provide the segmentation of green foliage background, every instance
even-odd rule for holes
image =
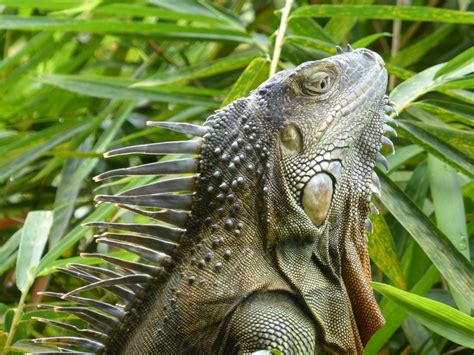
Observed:
[[[133,259],[133,255],[94,244],[91,231],[79,225],[87,221],[105,219],[132,221],[138,217],[106,204],[94,208],[94,193],[113,192],[142,183],[144,179],[127,178],[99,187],[90,177],[114,167],[138,164],[151,159],[134,157],[102,160],[104,150],[125,145],[172,140],[186,137],[156,128],[144,129],[146,120],[202,122],[212,111],[250,91],[267,78],[283,1],[134,0],[0,0],[0,349],[5,343],[11,329],[13,347],[4,351],[34,350],[20,339],[60,334],[58,329],[31,321],[34,316],[59,319],[67,316],[32,307],[42,299],[35,292],[44,290],[65,291],[79,285],[79,281],[55,272],[54,267],[84,261],[76,256],[83,251],[97,251]],[[474,347],[474,319],[470,316],[474,297],[470,248],[474,227],[474,132],[474,47],[474,15],[470,1],[414,0],[411,5],[402,7],[403,1],[343,0],[333,4],[323,1],[294,1],[278,68],[282,69],[335,54],[335,44],[370,48],[384,56],[390,76],[390,96],[399,109],[395,155],[388,154],[389,172],[380,171],[382,198],[377,204],[382,214],[371,216],[376,231],[369,235],[370,256],[374,262],[373,276],[387,324],[370,340],[365,353],[440,354]],[[93,290],[94,297],[107,299],[112,296]],[[95,259],[87,259],[87,263],[100,263]]]

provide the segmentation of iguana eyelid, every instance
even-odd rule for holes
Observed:
[[[307,94],[312,95],[319,95],[327,93],[332,87],[334,82],[332,73],[330,72],[320,71],[310,75],[306,82],[304,84],[304,90]]]

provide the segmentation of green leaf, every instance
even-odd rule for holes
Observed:
[[[53,214],[51,211],[33,211],[28,213],[26,220],[22,228],[18,255],[16,267],[16,284],[19,290],[24,293],[28,290],[34,279],[36,270],[39,263],[46,243],[48,239],[48,235],[52,224]]]
[[[334,39],[338,43],[342,41],[347,35],[357,22],[357,19],[352,17],[338,16],[339,17],[332,18],[327,22],[324,28]],[[373,0],[343,0],[342,6],[350,6],[353,4],[370,5],[375,1]]]
[[[412,144],[414,145],[409,145],[399,148],[397,148],[394,154],[387,157],[388,162],[390,167],[389,174],[395,171],[402,166],[408,161],[414,157],[418,155],[424,151],[422,147]]]
[[[430,187],[436,219],[437,225],[440,229],[450,240],[460,253],[464,255],[468,261],[470,259],[467,227],[466,225],[464,203],[460,183],[455,170],[448,165],[437,159],[433,155],[428,155],[428,160]],[[469,303],[465,303],[459,295],[459,291],[455,289],[452,293],[459,308],[465,313],[469,313],[471,308]]]
[[[469,348],[474,348],[474,318],[471,317],[451,307],[439,302],[398,289],[389,285],[373,282],[371,284],[374,289],[383,294],[394,302],[413,317],[428,328],[454,342]]]
[[[14,264],[18,251],[18,245],[19,247],[22,232],[22,228],[21,228],[15,232],[0,248],[0,276]]]
[[[474,160],[452,146],[444,142],[425,130],[410,122],[405,120],[398,120],[399,124],[398,131],[400,135],[407,138],[435,156],[451,165],[468,176],[472,178],[474,177]]]
[[[435,115],[445,122],[449,123],[458,121],[458,122],[474,127],[474,108],[471,106],[461,104],[445,100],[424,100],[422,101],[411,103],[408,109],[409,114],[412,107],[423,109]]]
[[[448,239],[418,208],[385,174],[379,172],[379,175],[382,187],[382,201],[385,206],[397,220],[410,234],[424,251],[446,280],[466,297],[472,293],[472,276],[474,272],[474,268],[457,250]]]
[[[39,9],[56,10],[63,10],[69,8],[75,7],[81,4],[84,0],[43,0],[39,1],[35,0],[20,0],[22,1],[14,0],[0,0],[0,5],[3,5],[9,7],[25,9],[31,9],[35,8]]]
[[[431,7],[417,6],[401,6],[379,5],[310,5],[312,6],[301,7],[297,9],[292,13],[291,17],[332,17],[337,16],[384,20],[393,20],[397,19],[409,21],[419,21],[438,22],[474,24],[474,13],[468,12],[445,9]]]
[[[468,73],[474,69],[474,64],[454,70],[447,74],[434,80],[435,73],[442,68],[446,64],[440,64],[431,67],[411,77],[396,87],[390,94],[390,99],[396,103],[398,111],[402,112],[408,105],[419,97],[427,93],[427,92],[440,89],[443,85],[452,80],[463,77],[463,75]]]
[[[391,63],[403,67],[407,67],[425,56],[428,51],[437,46],[456,29],[454,25],[443,25],[434,31],[415,43],[403,49],[395,56],[391,59]]]
[[[91,77],[64,75],[51,75],[42,79],[43,82],[70,91],[89,96],[102,98],[130,100],[141,100],[145,99],[158,102],[167,102],[210,107],[214,107],[218,105],[218,101],[216,101],[196,95],[189,95],[173,94],[166,92],[164,88],[147,89],[131,88],[119,82],[102,77]]]
[[[441,76],[451,72],[457,70],[470,64],[474,63],[474,47],[470,47],[470,48],[458,55],[452,59],[444,66],[435,73],[434,80]]]
[[[329,33],[328,33],[315,21],[309,18],[292,18],[290,17],[288,25],[289,30],[292,35],[303,36],[307,38],[317,39],[329,43],[336,43]]]
[[[51,268],[54,262],[69,248],[75,244],[87,233],[88,229],[79,225],[73,229],[51,250],[44,256],[36,269],[36,277],[47,268]],[[116,207],[109,204],[104,204],[95,209],[88,217],[84,219],[83,223],[93,222],[94,221],[103,220],[111,215],[115,211]],[[138,178],[127,184],[121,191],[123,191],[148,183],[152,178],[147,176],[147,177]]]
[[[24,153],[20,156],[15,158],[11,163],[5,164],[0,170],[0,182],[3,182],[7,180],[12,178],[12,175],[38,158],[47,151],[61,143],[80,133],[81,132],[91,126],[91,123],[85,122],[74,128],[61,134],[59,134],[33,150],[30,150]]]
[[[471,130],[464,130],[453,128],[449,126],[444,126],[437,124],[432,124],[423,122],[414,121],[410,123],[430,133],[440,139],[440,140],[449,144],[465,154],[469,157],[474,156],[474,132]]]
[[[222,106],[225,106],[235,100],[242,97],[246,96],[252,90],[259,86],[263,82],[268,79],[270,62],[268,59],[260,58],[255,58],[246,68],[237,81],[232,87],[230,91],[227,95],[223,102]]]
[[[374,34],[362,38],[352,43],[352,47],[355,48],[365,48],[367,47],[378,39],[382,37],[388,36],[392,37],[392,34],[388,32],[382,32]]]
[[[304,47],[309,47],[326,53],[334,56],[337,52],[335,47],[332,43],[323,41],[318,39],[310,38],[302,36],[286,36],[284,40],[285,43],[290,43],[300,45]]]
[[[239,31],[224,29],[189,26],[180,26],[172,24],[162,23],[149,23],[132,21],[128,22],[119,21],[79,20],[67,19],[67,20],[36,16],[30,17],[23,17],[7,15],[0,15],[0,29],[7,30],[42,31],[57,31],[88,32],[92,33],[152,35],[156,38],[175,40],[192,39],[196,40],[250,43],[251,39],[247,33]]]
[[[7,259],[17,250],[20,243],[20,242],[22,230],[21,228],[15,232],[0,248],[0,266],[4,264]]]
[[[387,323],[374,334],[366,345],[364,350],[364,354],[377,354],[384,346],[389,339],[402,324],[403,320],[406,318],[406,314],[395,302],[384,299],[381,306],[382,313]],[[439,273],[434,266],[431,266],[418,281],[410,291],[412,294],[426,294],[439,279]]]
[[[392,235],[382,215],[371,215],[370,219],[373,225],[374,233],[367,232],[368,240],[368,246],[369,256],[385,275],[391,279],[394,283],[394,284],[403,289],[407,288],[405,280],[400,266],[398,256],[395,249]]]
[[[249,52],[218,59],[210,63],[206,63],[193,66],[189,66],[183,69],[177,70],[166,75],[160,74],[158,79],[148,79],[132,84],[131,87],[152,87],[191,79],[195,79],[212,76],[217,74],[229,72],[233,70],[239,69],[245,66],[253,60],[258,54],[258,52]]]
[[[158,8],[154,6],[149,6],[137,4],[117,3],[112,3],[112,4],[101,6],[92,11],[96,14],[115,16],[120,15],[130,17],[155,17],[159,19],[176,20],[182,20],[212,24],[213,26],[226,24],[226,21],[220,18],[215,18],[217,17],[210,13],[197,13],[194,11],[189,10],[188,12],[176,11],[169,9]],[[152,4],[153,0],[148,2]],[[183,10],[181,6],[179,10]]]

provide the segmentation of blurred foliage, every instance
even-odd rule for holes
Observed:
[[[215,0],[129,0],[0,0],[0,295],[0,349],[14,324],[13,349],[33,350],[18,339],[58,334],[58,329],[30,321],[35,316],[59,319],[65,315],[34,307],[42,298],[35,293],[46,289],[62,292],[80,284],[76,279],[55,272],[54,266],[64,266],[67,262],[100,263],[98,259],[77,259],[79,252],[97,250],[130,259],[132,255],[95,245],[90,230],[79,226],[86,221],[110,218],[131,222],[137,217],[108,205],[94,206],[93,197],[96,191],[113,192],[151,180],[126,178],[99,188],[90,177],[111,168],[151,161],[150,157],[129,157],[104,161],[100,156],[105,150],[126,145],[172,140],[186,137],[156,128],[144,129],[146,120],[186,121],[200,123],[216,109],[249,92],[266,79],[284,1]],[[382,185],[381,214],[373,218],[375,232],[369,235],[374,280],[387,285],[375,284],[387,323],[368,343],[366,354],[435,354],[460,351],[472,346],[474,327],[471,315],[473,299],[470,246],[474,229],[474,132],[474,48],[474,14],[469,0],[428,0],[400,1],[342,0],[338,5],[302,0],[293,4],[279,64],[281,69],[334,54],[336,44],[370,48],[384,57],[390,75],[390,98],[398,105],[399,137],[394,139],[396,153],[388,157],[390,169],[385,175],[380,171]],[[111,296],[97,291],[89,291],[103,299]]]

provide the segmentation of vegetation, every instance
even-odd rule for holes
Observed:
[[[32,321],[32,317],[61,318],[66,315],[34,307],[43,298],[36,292],[46,290],[63,291],[79,285],[79,281],[54,270],[71,262],[85,263],[78,253],[97,250],[91,230],[80,226],[86,221],[110,219],[130,221],[138,217],[107,204],[94,207],[93,195],[98,192],[114,192],[141,183],[129,177],[100,187],[90,177],[116,166],[137,165],[139,157],[102,160],[104,150],[125,145],[171,140],[185,137],[156,128],[144,128],[146,120],[161,120],[202,122],[212,111],[249,92],[267,78],[284,1],[206,0],[0,0],[0,347],[10,344],[5,353],[34,349],[20,339],[57,334],[60,330]],[[371,216],[376,231],[369,236],[374,282],[387,323],[370,341],[365,352],[436,354],[474,347],[474,322],[470,314],[474,297],[472,286],[473,270],[469,248],[474,230],[474,132],[474,73],[474,13],[468,11],[469,1],[415,0],[413,6],[401,7],[402,1],[343,0],[337,5],[303,0],[293,2],[277,70],[335,54],[335,44],[372,48],[384,57],[390,76],[390,96],[399,109],[395,155],[388,155],[389,172],[378,171],[382,182],[381,214]],[[102,252],[132,258],[130,254],[100,247]],[[96,297],[107,298],[111,295],[94,291]],[[100,263],[99,259],[87,259],[87,263]]]

